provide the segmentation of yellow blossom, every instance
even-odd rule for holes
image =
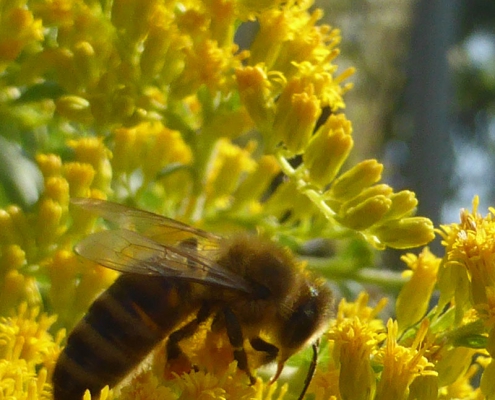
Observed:
[[[349,121],[347,121],[343,115],[331,115],[325,124],[320,127],[311,140],[304,154],[304,163],[309,172],[311,181],[321,186],[324,186],[333,180],[339,171],[347,157],[353,145],[351,134],[352,129]]]
[[[208,176],[205,189],[207,196],[207,201],[225,201],[227,196],[233,192],[237,188],[240,177],[244,174],[253,172],[256,164],[249,154],[255,149],[242,149],[224,140],[220,140],[217,146],[217,156]]]
[[[49,317],[45,314],[40,315],[38,309],[29,309],[24,302],[19,308],[17,316],[9,318],[0,317],[0,397],[33,400],[51,398],[47,376],[52,370],[59,348],[63,333],[59,333],[55,340],[48,332],[56,317]]]
[[[377,387],[377,398],[394,400],[401,399],[407,399],[409,392],[409,386],[416,377],[426,375],[437,375],[433,370],[433,364],[427,361],[420,346],[426,332],[425,329],[420,330],[416,339],[416,345],[410,348],[403,347],[397,343],[398,326],[396,321],[389,320],[387,324],[387,339],[385,347],[377,354],[377,361],[383,365],[383,369],[380,380]]]
[[[77,162],[73,162],[71,163],[65,163],[63,167],[63,173],[69,184],[71,196],[76,197],[87,196],[95,176],[95,170],[90,164],[86,164]]]
[[[36,157],[37,164],[45,178],[52,176],[60,175],[62,167],[62,161],[59,155],[53,154],[38,154]]]
[[[340,373],[339,388],[342,399],[372,399],[375,391],[375,377],[371,365],[371,357],[377,343],[381,341],[381,334],[372,330],[367,324],[362,322],[357,318],[352,318],[343,321],[330,330],[328,338],[335,341],[335,345],[334,352],[336,361],[340,367]]]
[[[262,65],[253,67],[249,66],[241,69],[236,69],[236,77],[239,88],[239,94],[250,116],[257,125],[262,133],[269,131],[274,117],[273,104],[269,97],[270,91],[272,84],[269,80],[265,70]],[[275,139],[267,135],[267,143],[268,149],[273,148],[277,143]]]
[[[43,39],[42,24],[42,20],[35,19],[31,11],[23,8],[23,2],[17,5],[15,2],[5,6],[0,18],[0,71],[3,71],[6,66],[8,61],[12,61],[16,59],[24,48],[30,44]]]
[[[426,247],[419,256],[410,253],[405,255],[401,258],[411,270],[409,275],[409,279],[402,289],[396,301],[396,310],[398,326],[400,332],[418,322],[425,314],[429,305],[431,296],[436,283],[436,276],[441,260],[436,257]]]
[[[299,91],[298,82],[288,82],[281,94],[277,104],[273,128],[273,134],[275,138],[280,138],[291,154],[299,154],[306,148],[318,118],[321,112],[320,101],[312,92],[312,88],[310,87],[303,91]]]

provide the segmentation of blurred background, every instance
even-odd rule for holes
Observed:
[[[358,70],[350,79],[355,88],[346,94],[347,117],[354,125],[355,148],[349,160],[350,165],[368,158],[375,158],[385,164],[385,179],[395,190],[408,189],[415,191],[419,200],[418,214],[430,217],[435,224],[457,222],[461,207],[470,208],[474,195],[480,195],[480,213],[486,213],[487,207],[495,204],[495,152],[495,0],[316,0],[316,6],[325,9],[325,23],[342,30],[341,56],[337,59],[341,71],[352,65]],[[0,204],[14,202],[28,207],[35,203],[43,186],[40,172],[27,154],[34,154],[35,136],[28,124],[21,130],[3,117],[5,111],[0,107],[1,132],[0,137]],[[36,109],[28,109],[32,124],[38,126],[43,116],[52,114]],[[23,151],[6,141],[10,137],[17,137]],[[29,106],[30,96],[36,96],[28,91],[20,99]],[[56,98],[56,93],[36,93],[49,98]],[[11,94],[0,92],[0,103]],[[438,243],[432,246],[437,254],[441,254]],[[26,115],[22,102],[17,110]],[[49,91],[51,87],[44,85],[43,90]]]
[[[495,0],[320,0],[316,5],[325,9],[325,22],[342,30],[342,38],[340,62],[343,69],[352,64],[358,69],[352,79],[355,88],[346,95],[347,116],[353,123],[355,140],[354,161],[366,158],[376,158],[385,164],[386,181],[397,190],[406,188],[415,191],[419,200],[418,214],[428,216],[437,224],[458,222],[460,208],[470,208],[474,194],[480,195],[480,213],[486,214],[488,206],[495,206]]]

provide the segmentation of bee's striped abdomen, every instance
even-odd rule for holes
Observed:
[[[149,352],[190,314],[196,311],[199,306],[190,296],[187,283],[151,276],[124,274],[93,303],[85,317],[79,323],[68,338],[67,344],[56,365],[53,377],[55,400],[79,400],[88,388],[94,396],[106,385],[113,386],[121,380],[146,357]]]

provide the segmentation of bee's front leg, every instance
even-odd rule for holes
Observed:
[[[267,342],[259,337],[257,337],[250,340],[250,343],[254,350],[265,353],[262,360],[262,365],[267,364],[273,362],[277,357],[279,352],[279,348],[272,344]]]
[[[252,386],[256,381],[250,370],[248,365],[247,356],[244,346],[244,340],[242,331],[241,326],[236,316],[229,307],[222,309],[224,318],[228,337],[234,351],[234,358],[238,364],[238,368],[246,372],[250,381]]]

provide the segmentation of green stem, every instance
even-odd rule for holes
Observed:
[[[333,220],[335,213],[325,202],[323,198],[322,194],[312,188],[310,184],[300,176],[301,174],[300,170],[295,170],[281,153],[282,152],[277,152],[276,155],[278,161],[284,174],[290,178],[294,181],[299,191],[307,196],[326,217],[328,219]]]
[[[350,267],[340,260],[335,260],[313,257],[305,257],[302,259],[308,263],[308,268],[317,271],[330,280],[337,281],[352,280],[364,284],[372,284],[377,285],[381,288],[388,291],[399,291],[407,281],[407,278],[403,277],[401,273],[393,271],[371,267],[359,268]]]

